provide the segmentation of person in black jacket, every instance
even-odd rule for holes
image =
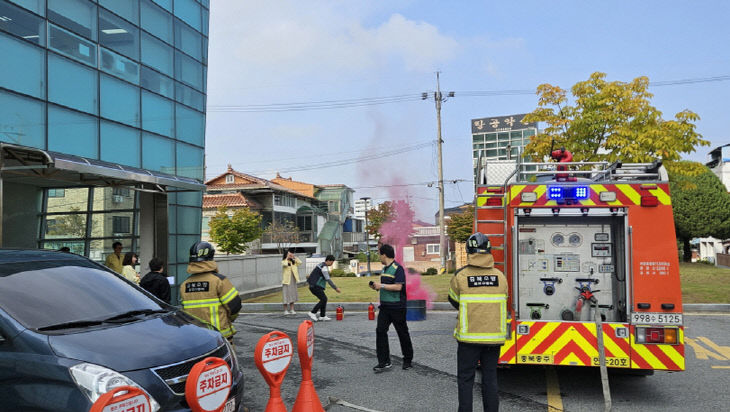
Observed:
[[[164,262],[160,259],[156,257],[149,261],[150,272],[143,277],[140,282],[140,286],[161,300],[167,303],[170,303],[171,289],[167,278],[163,272]]]
[[[329,283],[331,287],[337,291],[337,293],[341,293],[340,289],[338,288],[330,278],[329,269],[335,261],[335,257],[332,255],[328,255],[325,259],[325,261],[318,264],[306,279],[309,285],[310,292],[320,300],[308,314],[312,320],[316,321],[319,320],[325,321],[332,320],[326,314],[327,297],[325,293],[326,284]],[[320,312],[319,317],[317,314],[318,310]]]

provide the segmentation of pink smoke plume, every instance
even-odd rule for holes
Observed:
[[[414,222],[415,214],[411,206],[407,200],[403,198],[404,193],[399,193],[398,188],[398,181],[394,182],[389,191],[391,196],[393,208],[393,212],[391,219],[382,224],[380,231],[382,235],[381,241],[393,246],[395,250],[395,260],[405,266],[403,259],[403,248],[411,245],[410,238],[414,231]],[[436,297],[436,293],[427,285],[421,284],[421,274],[416,270],[410,270],[406,269],[406,291],[408,300],[425,300],[428,308],[432,308],[432,302]]]

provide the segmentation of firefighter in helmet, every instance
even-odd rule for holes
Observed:
[[[497,389],[497,376],[496,369],[501,347],[505,342],[508,331],[506,322],[507,310],[507,295],[508,289],[507,280],[503,273],[494,267],[494,259],[491,253],[490,241],[486,235],[476,232],[469,237],[466,244],[467,256],[467,265],[456,272],[450,283],[449,300],[458,311],[458,323],[454,331],[454,336],[458,342],[457,361],[457,372],[459,412],[472,411],[474,377],[478,362],[481,362],[482,380],[482,399],[484,411],[497,411],[499,403]]]
[[[190,314],[215,326],[228,341],[233,343],[233,336],[236,332],[232,324],[242,306],[238,291],[227,278],[217,272],[217,265],[213,260],[215,250],[209,242],[197,242],[190,247],[190,255],[187,270],[191,275],[180,287],[180,291],[183,309]]]

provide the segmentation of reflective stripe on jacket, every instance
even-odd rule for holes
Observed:
[[[454,330],[454,336],[458,341],[470,343],[500,345],[504,343],[508,334],[507,323],[507,299],[508,287],[506,277],[498,270],[493,267],[494,261],[491,254],[468,254],[469,264],[457,272],[451,280],[449,295],[449,300],[456,304],[459,310],[458,323]]]
[[[183,309],[192,315],[216,327],[224,337],[229,337],[236,333],[232,323],[242,306],[238,291],[226,277],[213,271],[209,271],[201,273],[193,273],[180,287]],[[188,272],[196,272],[203,269],[212,269],[217,270],[217,266],[213,261],[191,263],[188,268]]]

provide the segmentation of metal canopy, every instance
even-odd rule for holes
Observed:
[[[176,176],[102,161],[34,148],[5,143],[0,143],[0,178],[6,182],[14,182],[42,187],[105,186],[129,186],[142,190],[158,192],[177,191],[181,190],[190,191],[204,191],[206,186],[194,179]]]

